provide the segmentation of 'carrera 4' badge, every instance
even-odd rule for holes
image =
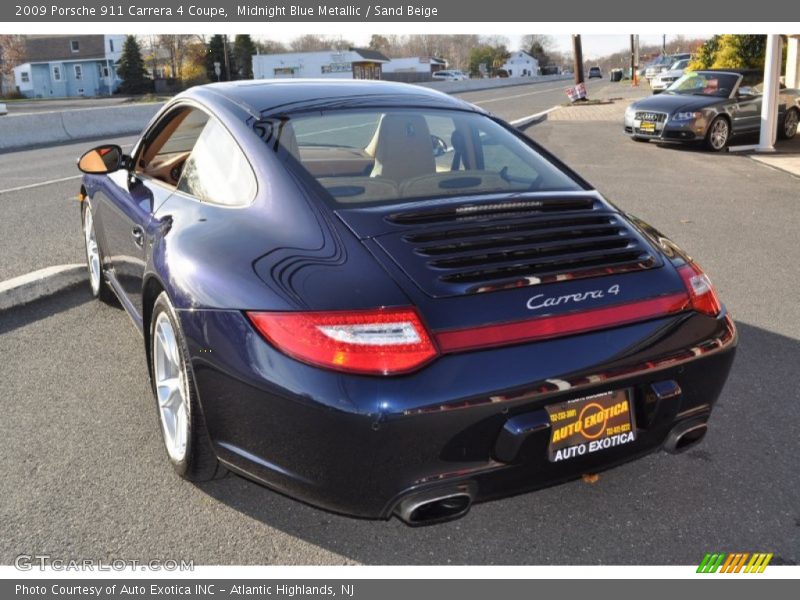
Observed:
[[[559,296],[551,296],[547,297],[543,294],[538,294],[532,297],[528,300],[526,305],[529,310],[536,310],[544,308],[548,308],[570,303],[581,303],[590,300],[602,299],[610,295],[617,296],[620,292],[620,285],[614,284],[606,290],[598,289]]]

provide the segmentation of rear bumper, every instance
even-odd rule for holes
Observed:
[[[189,311],[180,313],[189,346],[202,408],[219,458],[232,469],[291,496],[329,510],[369,518],[389,518],[403,497],[428,490],[468,483],[477,501],[528,491],[601,470],[661,448],[674,425],[688,419],[707,419],[724,384],[734,357],[737,336],[732,321],[725,316],[715,319],[692,313],[564,339],[444,357],[414,375],[387,378],[342,375],[303,365],[277,352],[251,330],[241,314],[233,311]],[[506,426],[511,419],[538,420],[547,404],[620,388],[632,389],[636,421],[636,441],[554,464],[547,460],[549,426],[528,429],[510,445]]]

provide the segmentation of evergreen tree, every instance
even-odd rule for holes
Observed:
[[[122,80],[120,87],[120,92],[127,94],[136,94],[145,93],[152,90],[152,82],[147,77],[143,59],[138,41],[133,35],[128,35],[125,40],[121,57],[117,65],[117,73]]]
[[[235,75],[237,79],[253,79],[252,57],[256,52],[256,47],[250,35],[244,35],[236,35],[233,46],[233,51],[235,66]]]

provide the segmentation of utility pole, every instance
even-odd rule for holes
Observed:
[[[630,74],[632,85],[635,81],[636,74],[635,71],[634,48],[634,36],[632,33],[630,36],[630,55],[629,59],[630,65]]]
[[[223,37],[223,43],[224,59],[226,79],[227,81],[231,80],[230,66],[230,62],[228,50],[228,37],[226,33]]]
[[[584,82],[584,72],[581,37],[580,35],[572,35],[572,39],[574,60],[574,80],[575,86]]]
[[[638,75],[639,67],[639,35],[635,33],[634,38],[634,68],[633,85],[638,87],[639,83]]]
[[[665,54],[666,54],[666,34],[662,34],[662,55]]]

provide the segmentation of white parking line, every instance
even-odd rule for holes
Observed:
[[[0,190],[0,194],[22,191],[39,187],[62,182],[78,179],[82,177],[82,175],[75,175],[57,179],[49,180],[21,186]]]

